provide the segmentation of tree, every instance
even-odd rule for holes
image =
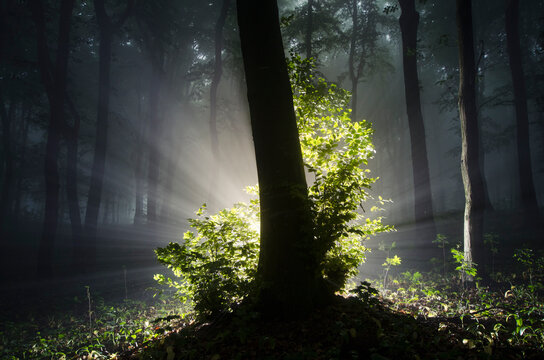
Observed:
[[[533,178],[533,172],[531,162],[531,157],[529,133],[529,121],[527,105],[527,99],[523,69],[522,65],[520,39],[519,34],[519,0],[506,0],[505,20],[505,25],[507,41],[507,48],[513,87],[516,118],[517,144],[518,160],[518,169],[520,182],[521,198],[522,207],[529,219],[538,219],[538,206]]]
[[[462,142],[461,155],[461,170],[464,187],[465,197],[464,224],[464,261],[470,265],[475,262],[481,271],[481,275],[485,275],[485,265],[483,252],[484,248],[483,239],[483,223],[484,201],[482,176],[479,165],[479,141],[475,83],[476,75],[474,53],[471,0],[457,0],[457,10],[456,14],[458,35],[459,65],[459,98],[458,102],[461,127],[461,138]]]
[[[419,15],[415,7],[415,0],[399,0],[401,11],[399,21],[402,37],[405,96],[411,144],[412,166],[413,173],[415,221],[419,234],[425,234],[428,245],[436,238],[436,229],[434,224],[432,198],[424,125],[421,108],[418,73],[417,68],[417,30],[419,22]]]
[[[44,84],[49,104],[49,120],[47,128],[47,135],[44,170],[46,196],[42,232],[39,245],[38,260],[38,274],[42,277],[52,276],[52,264],[53,248],[57,230],[59,206],[59,192],[60,184],[57,160],[59,156],[60,142],[64,121],[64,109],[66,93],[68,60],[69,56],[69,41],[72,11],[74,6],[74,0],[63,0],[60,4],[59,24],[55,65],[53,65],[49,57],[49,47],[47,42],[44,10],[42,0],[31,0],[30,4],[36,28],[38,61],[43,84]]]
[[[291,90],[281,37],[277,4],[275,0],[265,0],[257,2],[250,0],[238,0],[237,11],[249,106],[258,173],[261,220],[261,237],[259,261],[257,274],[260,287],[258,298],[265,312],[284,314],[296,314],[310,310],[316,302],[318,271],[317,262],[311,249],[313,240],[311,215],[306,183]]]
[[[117,21],[113,21],[107,13],[105,7],[104,0],[94,0],[95,11],[99,27],[99,81],[97,115],[94,156],[85,219],[85,236],[84,253],[78,255],[81,260],[86,259],[87,265],[93,266],[95,251],[95,245],[97,233],[98,214],[100,207],[106,156],[110,90],[111,49],[114,32],[119,29],[127,18],[132,8],[133,1],[128,1],[126,9]]]
[[[380,13],[376,0],[366,0],[362,1],[354,0],[343,0],[343,11],[351,17],[352,26],[346,33],[349,42],[348,59],[348,76],[351,83],[352,102],[351,106],[352,110],[352,119],[358,120],[358,86],[368,75],[376,71],[381,67],[391,67],[387,61],[388,53],[387,48],[379,44],[379,24],[387,20]]]

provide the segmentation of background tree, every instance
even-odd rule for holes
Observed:
[[[95,0],[94,4],[96,16],[99,27],[99,73],[98,100],[95,145],[90,185],[85,218],[85,243],[83,247],[83,251],[79,252],[77,257],[86,264],[85,268],[94,266],[95,250],[97,231],[98,215],[101,202],[106,155],[108,127],[108,120],[110,108],[110,77],[112,42],[114,33],[120,29],[130,13],[134,2],[129,0],[126,8],[119,18],[114,20],[107,14],[104,0]]]
[[[43,5],[40,0],[32,0],[30,4],[36,26],[38,60],[42,79],[48,98],[50,116],[48,126],[44,168],[46,197],[42,234],[39,247],[38,264],[38,274],[44,278],[52,275],[52,262],[53,248],[57,231],[59,204],[59,185],[58,161],[60,141],[65,120],[64,115],[64,109],[66,93],[68,60],[69,54],[69,41],[72,11],[74,6],[74,0],[63,0],[60,4],[56,60],[53,67],[49,55],[49,50]]]
[[[419,21],[419,15],[415,7],[415,0],[399,0],[401,11],[399,21],[402,38],[405,98],[410,135],[414,189],[414,207],[415,221],[418,233],[425,237],[427,242],[431,243],[436,237],[432,199],[432,195],[427,155],[426,134],[421,108],[419,77],[417,67],[417,32]]]
[[[461,158],[461,170],[465,192],[464,230],[463,236],[464,242],[464,259],[469,265],[475,263],[479,266],[480,274],[483,275],[485,271],[483,235],[483,219],[484,205],[482,175],[480,171],[478,156],[479,141],[475,83],[476,75],[474,52],[472,18],[472,0],[457,0],[457,21],[459,56],[459,111],[461,126],[462,149]]]
[[[529,121],[525,81],[522,64],[522,53],[520,44],[519,27],[519,0],[506,0],[505,25],[507,41],[507,49],[513,88],[516,119],[516,125],[518,164],[521,194],[521,203],[527,217],[533,222],[537,221],[539,212],[534,183],[531,156],[529,132]]]

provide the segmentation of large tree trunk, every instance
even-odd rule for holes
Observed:
[[[50,116],[47,129],[47,135],[44,170],[45,180],[45,190],[46,194],[42,233],[40,240],[38,254],[38,277],[48,277],[52,275],[52,264],[53,250],[57,229],[59,205],[59,185],[58,161],[61,133],[64,122],[64,107],[67,79],[67,69],[69,53],[69,40],[71,21],[71,16],[75,0],[63,0],[60,5],[60,12],[56,61],[53,69],[49,58],[43,5],[40,0],[31,0],[30,4],[36,26],[37,36],[38,59],[42,81],[45,86],[50,108]]]
[[[422,236],[429,248],[436,236],[436,229],[434,221],[431,187],[426,145],[425,131],[421,108],[418,73],[417,68],[417,30],[419,22],[419,15],[415,7],[415,0],[398,0],[402,11],[399,21],[402,36],[405,95],[411,145],[412,167],[413,173],[415,221],[418,234]]]
[[[279,23],[277,4],[275,0],[237,0],[238,20],[246,80],[260,191],[261,233],[258,278],[260,287],[259,298],[265,312],[280,314],[298,314],[308,311],[315,303],[318,283],[317,262],[314,255],[312,222],[307,192],[307,188],[289,79],[285,59]]]
[[[461,160],[461,170],[465,193],[464,232],[464,260],[470,264],[476,263],[478,265],[479,275],[486,276],[483,240],[483,217],[484,207],[483,184],[479,163],[479,141],[475,81],[476,70],[475,68],[473,34],[471,0],[457,0],[457,19],[460,79],[459,88],[459,111],[461,126],[462,147]]]
[[[522,66],[521,51],[519,32],[519,0],[506,0],[505,24],[507,39],[507,47],[514,93],[514,101],[516,117],[518,167],[520,183],[522,208],[530,219],[538,219],[538,206],[533,178],[530,149],[529,126],[527,100],[524,75]]]

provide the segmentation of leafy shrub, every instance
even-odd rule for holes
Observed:
[[[363,240],[376,233],[391,230],[382,223],[380,217],[371,218],[362,216],[359,211],[363,203],[372,198],[367,192],[376,179],[368,177],[369,170],[363,168],[374,153],[371,137],[372,131],[369,123],[351,121],[349,109],[350,93],[316,75],[313,62],[294,55],[289,65],[302,152],[305,166],[313,178],[308,190],[312,213],[315,238],[314,250],[320,260],[320,271],[332,291],[342,289],[348,279],[357,273],[357,268],[364,260],[367,249],[362,245]],[[249,204],[239,203],[214,215],[205,214],[205,206],[196,213],[200,218],[188,220],[194,231],[185,232],[183,245],[172,243],[156,250],[159,261],[171,269],[182,280],[176,281],[163,275],[156,275],[156,279],[161,283],[175,287],[180,299],[193,301],[197,315],[205,317],[213,316],[228,309],[230,305],[242,300],[249,292],[257,267],[259,244],[258,224],[259,214],[259,200],[252,200]],[[379,197],[377,204],[382,205],[387,201]],[[372,206],[371,212],[380,211],[380,207]]]

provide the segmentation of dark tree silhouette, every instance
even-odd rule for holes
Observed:
[[[538,206],[533,178],[533,174],[531,162],[531,157],[529,133],[529,123],[525,82],[522,64],[521,51],[519,32],[519,0],[506,0],[505,20],[505,26],[507,38],[507,47],[514,94],[514,101],[516,118],[518,164],[522,207],[529,219],[538,219]]]
[[[459,62],[459,112],[461,127],[462,146],[461,151],[461,170],[465,194],[464,227],[464,253],[465,261],[469,263],[477,263],[480,275],[485,275],[484,247],[483,242],[483,214],[485,205],[484,201],[482,176],[479,165],[479,141],[475,83],[476,75],[474,52],[472,17],[472,0],[457,0],[457,19]]]
[[[106,12],[104,0],[94,0],[95,11],[99,27],[99,73],[98,100],[96,130],[94,156],[91,175],[91,179],[87,204],[84,229],[85,235],[85,243],[83,247],[84,251],[80,255],[80,260],[84,261],[88,267],[92,267],[94,264],[98,217],[101,202],[107,145],[108,124],[110,93],[110,77],[112,42],[114,33],[124,22],[128,16],[132,7],[133,1],[128,1],[126,10],[117,22],[113,21]]]
[[[57,230],[59,206],[59,191],[60,187],[58,167],[58,163],[61,135],[65,121],[64,116],[64,109],[66,92],[69,51],[69,42],[72,12],[74,5],[74,0],[62,0],[60,6],[56,58],[54,66],[49,57],[49,48],[46,36],[45,16],[42,1],[38,0],[30,0],[30,5],[36,27],[38,60],[42,81],[45,87],[49,105],[49,121],[47,127],[47,136],[44,168],[46,197],[42,231],[38,253],[38,277],[48,277],[52,275],[52,263],[53,249]]]
[[[219,155],[217,127],[217,94],[219,83],[221,79],[223,70],[222,56],[223,44],[223,31],[230,5],[230,0],[223,0],[221,7],[219,16],[215,25],[214,48],[214,70],[212,80],[210,87],[210,130],[212,151],[216,162],[219,160]]]
[[[306,23],[305,42],[305,46],[306,58],[311,58],[312,56],[312,39],[314,24],[313,17],[314,9],[314,0],[308,0],[307,16]]]
[[[415,7],[415,0],[398,0],[402,11],[399,20],[402,37],[404,78],[406,104],[410,136],[414,190],[414,200],[415,220],[418,232],[425,237],[425,241],[429,246],[436,236],[436,228],[434,223],[432,197],[426,143],[425,130],[421,108],[417,62],[417,32],[419,21],[419,15]]]
[[[258,276],[260,287],[260,299],[264,311],[283,314],[294,314],[307,311],[315,304],[318,280],[317,265],[312,247],[313,240],[311,216],[301,152],[291,90],[283,48],[276,0],[238,0],[237,12],[248,97],[260,192],[261,236]]]

